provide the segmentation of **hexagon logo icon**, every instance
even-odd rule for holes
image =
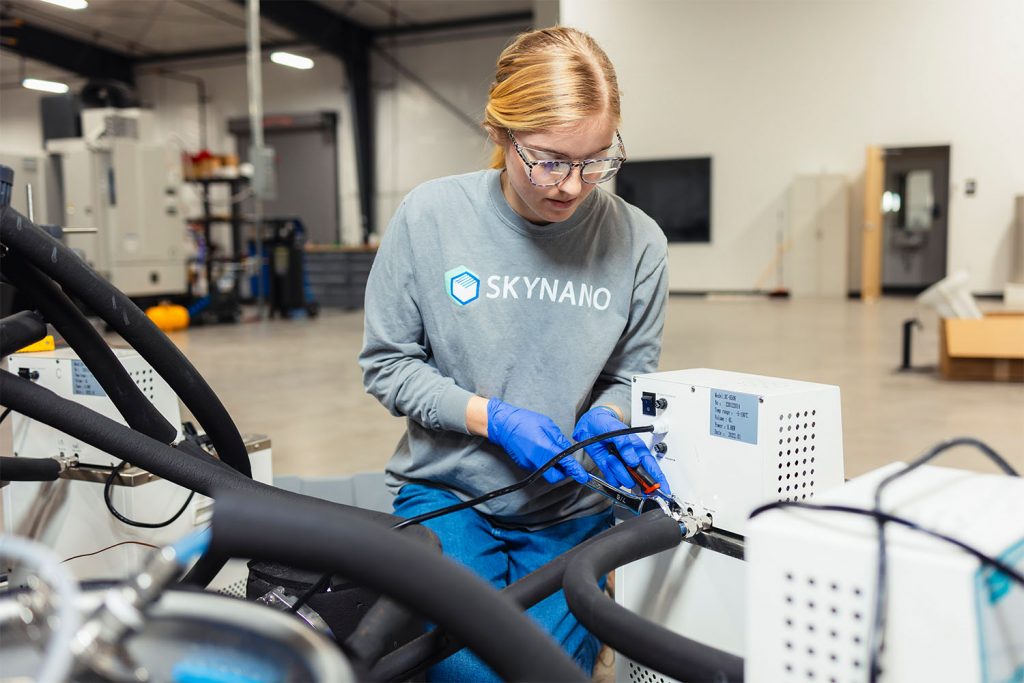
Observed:
[[[465,306],[479,298],[481,280],[476,274],[464,266],[460,266],[445,273],[445,284],[447,293],[453,301],[461,306]]]

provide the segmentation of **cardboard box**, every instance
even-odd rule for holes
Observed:
[[[942,319],[940,327],[940,374],[944,379],[978,381],[1013,381],[1024,382],[1024,313],[1011,312],[999,313],[990,312],[980,319]]]

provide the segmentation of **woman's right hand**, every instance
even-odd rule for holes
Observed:
[[[494,397],[487,402],[487,438],[503,448],[518,465],[530,471],[540,468],[559,452],[569,448],[572,444],[551,419],[541,414],[505,403]],[[580,483],[586,483],[590,476],[572,456],[566,456],[558,461],[558,466],[550,468],[542,474],[549,483],[555,483],[564,479],[563,471]]]

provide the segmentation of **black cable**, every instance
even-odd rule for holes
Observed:
[[[497,489],[468,500],[400,521],[391,527],[396,530],[469,508],[487,501],[522,489],[538,480],[544,473],[564,457],[593,444],[623,435],[653,432],[653,425],[648,425],[606,432],[572,445],[557,454],[527,477],[503,488]],[[297,612],[317,591],[310,589],[290,609]],[[326,583],[330,574],[321,577],[314,586]]]
[[[8,407],[8,408],[3,409],[5,410],[0,415],[0,423],[2,423],[8,416],[12,411],[12,409]]]
[[[134,527],[155,529],[166,527],[175,522],[188,508],[196,492],[191,491],[181,508],[169,518],[162,522],[151,523],[132,520],[115,509],[112,498],[112,489],[115,478],[119,477],[122,469],[127,465],[127,461],[121,461],[118,465],[112,468],[105,481],[103,494],[104,502],[111,515],[123,523]]]
[[[1024,587],[1024,574],[1001,561],[956,538],[922,526],[908,519],[884,512],[850,506],[829,504],[818,504],[799,501],[778,501],[755,508],[750,515],[752,519],[772,509],[781,508],[794,508],[846,513],[874,518],[879,521],[900,525],[925,534],[953,545],[973,556],[981,562],[1006,575]]]
[[[296,601],[287,611],[295,614],[315,595],[322,590],[327,587],[330,582],[331,572],[321,576],[319,580],[312,584]]]
[[[599,442],[620,436],[649,432],[653,432],[653,425],[647,425],[610,431],[579,442],[561,451],[527,477],[513,484],[456,504],[406,519],[394,525],[393,529],[399,529],[409,525],[416,524],[474,506],[487,501],[522,489],[538,480],[544,473],[564,457],[569,455],[581,449]]]
[[[885,645],[885,634],[887,627],[887,597],[888,593],[887,576],[887,547],[885,533],[885,521],[878,519],[878,560],[876,572],[876,586],[873,624],[869,640],[869,683],[876,683],[881,673],[880,661]],[[888,476],[879,483],[875,490],[873,508],[877,512],[881,512],[882,493],[891,483],[913,471],[954,447],[961,446],[972,446],[978,449],[992,461],[1004,473],[1010,476],[1019,476],[1015,469],[991,447],[978,439],[971,437],[956,437],[938,444],[910,463],[907,467]]]
[[[983,565],[987,565],[1012,579],[1024,587],[1024,575],[997,558],[993,558],[966,543],[948,535],[923,527],[907,519],[877,510],[839,505],[817,504],[792,501],[779,501],[756,508],[750,515],[751,519],[769,510],[779,508],[794,508],[837,512],[872,517],[879,525],[881,531],[886,523],[894,523],[928,535],[956,546],[978,559]],[[870,671],[870,680],[876,681],[879,673],[878,664],[878,654],[883,650],[871,651],[872,666],[876,667]],[[880,560],[878,570],[883,573],[887,570],[883,553],[879,555]],[[885,600],[881,604],[881,610],[885,612]],[[878,625],[879,621],[877,614],[873,624]],[[876,611],[880,608],[876,594]],[[872,634],[870,642],[874,644],[876,640]],[[885,582],[884,577],[881,583],[884,589]],[[884,543],[884,535],[880,537]]]

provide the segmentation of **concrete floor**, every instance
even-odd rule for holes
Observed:
[[[702,299],[675,297],[669,300],[661,370],[707,367],[835,384],[841,388],[847,477],[852,477],[891,461],[911,459],[938,441],[958,435],[971,435],[986,441],[1019,469],[1024,470],[1024,386],[1019,384],[941,381],[933,370],[901,374],[894,371],[900,360],[901,321],[918,313],[911,299],[885,299],[872,304],[843,300]],[[362,313],[329,311],[314,320],[256,322],[191,329],[171,336],[220,396],[242,432],[267,434],[272,438],[275,473],[307,476],[342,475],[382,469],[405,426],[403,419],[393,417],[363,390],[356,358],[362,342]],[[921,312],[926,327],[914,338],[914,364],[933,367],[938,361],[936,321],[933,313]],[[993,472],[981,456],[967,449],[958,449],[940,463]]]

